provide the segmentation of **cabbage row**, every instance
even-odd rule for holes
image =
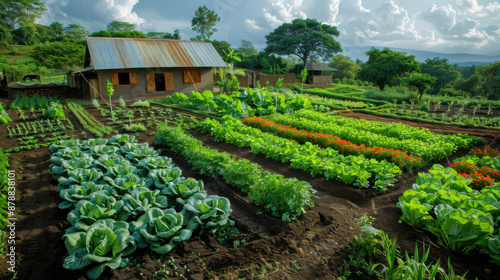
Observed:
[[[63,237],[69,255],[64,261],[63,267],[72,270],[86,268],[89,278],[97,279],[107,266],[113,269],[126,266],[129,260],[125,258],[137,249],[149,247],[152,251],[165,255],[180,242],[189,239],[195,229],[199,228],[213,233],[223,226],[235,223],[228,219],[231,212],[230,203],[227,198],[207,194],[202,181],[183,177],[180,169],[173,164],[170,158],[161,156],[146,143],[138,144],[134,136],[124,135],[116,135],[108,139],[97,139],[61,141],[59,145],[51,145],[51,174],[58,182],[58,190],[63,201],[58,208],[71,210],[66,217],[71,226]]]
[[[328,115],[311,111],[301,110],[290,116],[278,115],[269,116],[269,119],[277,123],[290,126],[301,129],[335,135],[345,140],[355,143],[359,145],[363,144],[370,147],[375,146],[406,151],[412,155],[421,157],[426,161],[438,161],[453,153],[458,149],[468,147],[481,139],[465,135],[458,134],[452,135],[444,135],[431,132],[426,129],[412,127],[399,123],[387,123],[355,119]]]
[[[313,198],[316,191],[306,182],[297,180],[296,178],[287,178],[281,175],[262,170],[261,166],[245,159],[238,159],[226,153],[204,147],[202,142],[188,135],[179,127],[171,127],[163,123],[158,126],[156,133],[157,137],[155,144],[167,146],[174,152],[186,158],[196,171],[197,169],[200,174],[216,177],[220,177],[229,184],[249,194],[255,204],[263,206],[265,210],[288,221],[304,213],[306,208],[314,206]]]
[[[500,184],[492,186],[487,186],[480,190],[476,190],[471,187],[472,180],[464,178],[451,168],[444,168],[439,165],[434,165],[427,174],[420,173],[415,184],[400,197],[397,205],[402,211],[402,216],[400,222],[403,221],[414,227],[423,228],[437,236],[440,244],[456,252],[470,253],[479,251],[489,253],[495,263],[500,264],[500,230],[498,222],[500,218]]]
[[[330,148],[322,148],[307,141],[303,146],[292,140],[286,139],[245,125],[240,121],[234,118],[228,116],[224,116],[221,123],[215,120],[207,119],[202,123],[202,127],[216,137],[216,140],[223,140],[229,143],[244,147],[251,147],[252,152],[258,154],[263,154],[276,160],[284,162],[291,162],[292,167],[308,172],[313,176],[320,174],[324,175],[328,179],[336,179],[347,184],[353,184],[359,187],[369,187],[371,183],[373,187],[381,191],[385,190],[395,182],[395,177],[401,174],[401,169],[393,163],[389,163],[385,160],[379,161],[375,159],[367,159],[363,156],[343,156],[336,151]]]

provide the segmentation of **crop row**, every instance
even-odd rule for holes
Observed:
[[[315,191],[308,183],[265,171],[257,164],[244,159],[235,159],[235,157],[228,154],[204,147],[202,142],[184,133],[180,127],[170,127],[163,123],[158,126],[156,133],[157,137],[155,144],[167,146],[174,152],[186,158],[192,166],[202,174],[215,177],[221,177],[229,184],[249,194],[255,204],[264,206],[265,210],[285,220],[289,220],[305,212],[305,209],[314,205],[313,200]]]
[[[8,126],[9,135],[11,138],[16,137],[35,134],[50,132],[61,131],[74,130],[74,126],[69,119],[59,120],[61,119],[53,120],[46,119],[44,120],[39,120],[31,122],[22,122],[15,125],[17,126]]]
[[[201,124],[205,131],[209,131],[217,139],[243,147],[250,147],[252,152],[258,154],[263,154],[271,158],[284,162],[291,162],[292,167],[308,172],[313,176],[320,174],[324,175],[328,179],[336,179],[348,184],[353,184],[360,187],[370,187],[370,180],[373,181],[373,187],[382,191],[395,182],[395,177],[402,173],[399,167],[386,161],[378,161],[374,159],[369,160],[362,156],[343,156],[336,151],[330,148],[322,148],[309,142],[302,145],[293,140],[286,139],[245,125],[240,121],[234,118],[228,116],[224,116],[221,123],[215,120],[207,119]]]
[[[102,123],[97,120],[90,114],[80,105],[73,102],[68,102],[68,107],[76,117],[82,125],[96,136],[101,137],[105,135],[109,135],[113,130],[111,127],[103,125]]]
[[[440,244],[456,252],[471,253],[479,251],[489,253],[493,262],[500,264],[500,240],[498,235],[500,214],[500,184],[485,187],[478,191],[470,187],[472,180],[464,178],[451,168],[444,168],[439,165],[434,165],[427,174],[420,173],[415,184],[400,197],[397,205],[402,211],[402,220],[414,227],[423,228],[437,236]]]
[[[10,104],[9,108],[12,110],[16,110],[18,108],[21,110],[27,110],[32,108],[36,110],[45,109],[49,107],[51,103],[56,103],[61,104],[57,97],[51,97],[39,96],[37,93],[30,97],[25,94],[19,95],[18,93],[15,97],[14,101]]]
[[[500,181],[500,164],[499,151],[488,146],[482,152],[480,149],[474,150],[473,148],[468,155],[455,159],[453,164],[449,166],[466,178],[471,179],[471,187],[475,189],[479,190],[486,186],[491,186]]]
[[[447,156],[452,154],[459,148],[467,147],[474,143],[478,139],[464,135],[442,135],[431,132],[425,129],[415,128],[400,124],[392,124],[377,122],[355,120],[350,118],[336,117],[310,111],[298,111],[293,115],[289,116],[277,115],[269,116],[269,119],[277,123],[294,127],[299,129],[303,129],[337,136],[343,139],[359,145],[363,144],[370,147],[380,147],[405,151],[414,156],[421,157],[426,161],[436,160],[440,160]]]
[[[302,130],[289,126],[278,124],[268,119],[264,119],[256,117],[249,117],[242,120],[245,125],[257,128],[263,131],[275,134],[279,136],[294,140],[302,144],[309,142],[313,143],[325,148],[329,147],[334,149],[345,155],[362,155],[368,158],[374,158],[378,160],[386,160],[392,162],[401,167],[405,167],[409,171],[412,167],[418,168],[423,167],[425,164],[421,157],[416,157],[407,153],[407,152],[394,149],[390,149],[378,147],[368,147],[363,144],[361,145],[357,145],[351,142],[341,139],[340,137],[329,134],[313,132],[315,131]]]
[[[63,237],[68,254],[64,261],[63,267],[71,270],[87,268],[87,275],[92,279],[97,279],[107,266],[113,269],[126,266],[129,260],[125,258],[138,248],[149,248],[158,254],[166,254],[180,242],[189,239],[197,227],[212,233],[232,222],[228,219],[231,212],[229,200],[223,197],[207,195],[202,181],[182,177],[180,169],[173,165],[170,158],[159,156],[158,152],[144,144],[138,144],[132,135],[116,135],[108,139],[97,139],[61,141],[59,145],[49,146],[52,154],[50,168],[52,176],[58,181],[58,189],[64,201],[58,207],[62,209],[71,209],[66,218],[71,225]],[[182,209],[179,213],[175,209]]]

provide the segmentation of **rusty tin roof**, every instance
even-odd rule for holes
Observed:
[[[89,65],[84,66],[93,66],[95,70],[121,69],[140,68],[160,68],[183,67],[225,67],[226,65],[211,43],[192,41],[185,41],[165,39],[147,39],[125,38],[111,38],[87,37],[87,54],[90,58]]]

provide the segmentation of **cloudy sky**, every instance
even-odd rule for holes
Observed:
[[[324,23],[337,26],[341,32],[337,40],[344,46],[373,46],[394,47],[450,53],[460,53],[489,54],[500,51],[500,2],[489,0],[369,0],[216,0],[210,1],[190,0],[186,1],[169,0],[43,0],[48,10],[38,22],[47,25],[54,21],[58,21],[64,24],[75,23],[82,25],[91,32],[106,29],[106,24],[114,20],[129,22],[137,25],[137,29],[146,33],[150,31],[171,32],[175,29],[179,29],[183,40],[194,36],[190,23],[196,9],[204,5],[213,10],[222,18],[217,25],[218,31],[214,35],[214,39],[227,41],[235,48],[239,46],[242,39],[251,41],[257,49],[263,49],[266,45],[265,36],[284,22],[290,22],[296,18],[314,18]]]

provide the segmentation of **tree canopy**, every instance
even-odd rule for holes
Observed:
[[[36,19],[41,16],[46,9],[45,5],[43,2],[36,0],[2,0],[0,3],[0,24],[11,29],[15,29],[19,27],[19,26],[34,25]]]
[[[334,53],[342,51],[341,45],[334,38],[340,35],[337,27],[321,23],[314,19],[296,19],[289,23],[285,23],[278,27],[268,35],[266,35],[266,40],[267,46],[265,49],[266,52],[281,55],[295,55],[302,59],[305,67],[307,59],[317,56],[325,58],[332,58]]]
[[[460,77],[460,73],[454,66],[450,64],[446,58],[436,57],[432,59],[426,59],[425,63],[420,65],[421,73],[425,73],[430,75],[436,77],[437,79],[432,89],[428,90],[429,94],[435,94],[439,93],[440,89],[444,88],[449,87],[457,81]]]
[[[136,26],[136,25],[131,23],[114,20],[115,21],[110,22],[106,27],[108,31],[131,31],[135,30]]]
[[[248,56],[253,54],[257,54],[258,52],[251,41],[245,40],[242,39],[240,42],[241,45],[240,46],[237,50],[238,52],[243,54],[244,56]]]
[[[106,37],[127,38],[147,38],[147,36],[143,33],[139,31],[134,30],[132,31],[116,31],[102,30],[100,31],[94,32],[89,36],[92,37]]]
[[[429,74],[425,74],[413,72],[414,73],[410,73],[408,77],[407,77],[402,80],[410,86],[417,88],[418,94],[418,100],[420,101],[422,96],[425,92],[428,88],[429,89],[432,84],[436,82],[437,78],[435,77],[430,76]]]
[[[203,41],[210,41],[211,36],[218,30],[214,27],[219,20],[220,22],[220,17],[213,11],[209,9],[205,6],[203,6],[198,8],[198,9],[195,13],[195,15],[192,19],[191,24],[192,30],[199,34],[192,39]]]
[[[338,70],[333,73],[333,78],[344,79],[342,78],[350,79],[354,79],[356,75],[360,68],[360,66],[355,62],[351,60],[347,57],[341,54],[337,54],[333,59],[328,65],[328,66]]]
[[[64,30],[64,31],[67,37],[78,41],[79,40],[85,40],[85,37],[89,35],[91,33],[82,26],[77,24],[68,24],[67,28],[66,26]]]
[[[372,48],[365,53],[370,57],[366,63],[358,73],[358,78],[374,83],[379,87],[380,91],[384,90],[385,86],[390,86],[395,85],[404,74],[419,71],[419,64],[413,55],[408,56],[404,53],[393,51],[387,48],[381,49]]]

